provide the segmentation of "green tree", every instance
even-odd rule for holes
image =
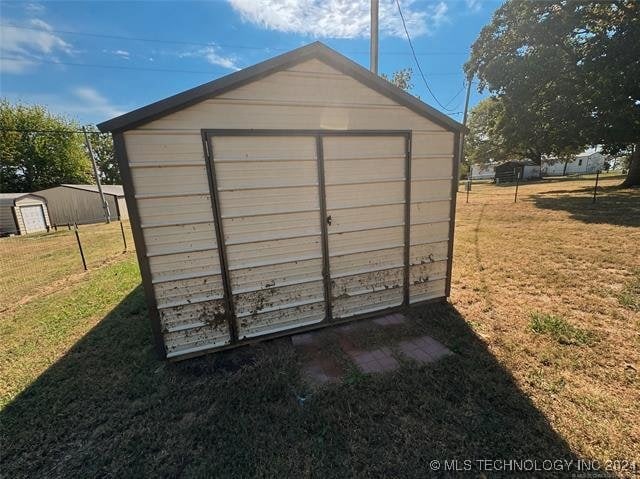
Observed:
[[[478,75],[480,91],[486,88],[503,102],[506,119],[504,137],[514,137],[519,144],[529,137],[538,143],[530,158],[536,162],[545,154],[562,156],[588,145],[603,145],[607,153],[628,152],[631,156],[629,172],[624,186],[640,184],[640,68],[640,57],[637,52],[640,44],[640,4],[634,0],[614,0],[606,2],[508,0],[495,13],[490,23],[484,27],[472,47],[471,56],[464,68],[468,76]]]
[[[112,137],[110,133],[100,133],[95,127],[91,127],[89,136],[95,156],[101,183],[106,184],[121,184],[120,174],[118,164],[114,157],[114,150]]]
[[[509,139],[503,135],[505,119],[504,106],[498,98],[490,97],[479,102],[469,113],[468,124],[469,131],[466,136],[465,147],[465,156],[469,164],[482,164],[491,161],[504,161],[521,157],[521,149],[509,144]]]
[[[381,74],[381,77],[397,86],[399,88],[408,92],[413,88],[412,78],[413,72],[411,68],[405,68],[397,71],[393,72],[390,79],[385,73]]]
[[[91,182],[91,165],[84,150],[81,135],[69,131],[79,129],[75,123],[66,119],[52,115],[43,107],[18,104],[13,105],[6,100],[0,100],[0,192],[30,192],[65,183],[84,183]]]

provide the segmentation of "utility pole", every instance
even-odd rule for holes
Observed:
[[[371,72],[377,75],[378,73],[378,27],[379,5],[379,0],[371,0],[371,27],[370,50],[370,68]]]
[[[464,111],[463,116],[463,126],[465,127],[461,134],[460,139],[460,159],[461,163],[465,163],[466,160],[465,155],[466,126],[467,126],[468,110],[472,82],[472,78],[467,78],[467,87],[465,103]],[[469,182],[468,186],[468,190],[471,191],[471,183]],[[468,175],[472,174],[471,173],[471,166],[469,169]],[[457,180],[459,181],[459,177]]]
[[[104,195],[96,163],[94,154],[90,140],[85,127],[83,126],[82,128],[84,135],[86,147],[87,147],[92,164],[95,178],[103,208],[106,223],[111,223],[109,207]]]

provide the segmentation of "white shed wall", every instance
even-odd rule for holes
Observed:
[[[411,279],[410,302],[445,296],[454,142],[454,134],[319,61],[311,60],[164,117],[124,134],[128,158],[153,280],[169,356],[225,344],[230,339],[225,323],[207,318],[222,309],[222,284],[201,135],[201,129],[329,129],[412,130]],[[244,184],[254,175],[262,182],[302,181],[314,172],[317,165],[310,163],[292,168],[256,167],[254,171],[234,170],[232,163],[222,166],[228,187],[222,205],[229,205],[223,216],[249,210],[255,213],[289,207],[284,190],[242,191],[233,188],[234,181]],[[396,240],[400,248],[404,242],[400,226],[375,232],[348,233],[333,243],[335,248],[347,251],[352,244],[376,246]],[[300,186],[295,206],[302,209],[318,207],[315,186]],[[376,189],[364,184],[347,193],[367,205],[376,196]],[[400,184],[387,183],[384,198],[404,200]],[[370,175],[388,179],[387,163],[371,165]],[[307,275],[306,265],[315,270],[318,255],[309,253],[309,263],[300,264],[298,275]],[[295,240],[282,240],[282,252],[301,247]],[[349,175],[348,171],[335,170],[336,178],[326,177],[327,185]],[[340,198],[341,193],[327,186],[327,198]],[[228,254],[233,257],[243,254],[240,247],[230,246]],[[396,263],[391,250],[388,257],[381,256],[378,261]],[[277,255],[280,248],[272,248],[270,254]],[[307,313],[313,318],[316,313],[311,310]]]
[[[15,211],[15,215],[17,220],[18,225],[18,232],[21,234],[25,234],[29,233],[25,225],[21,210],[21,207],[30,206],[39,206],[42,208],[47,229],[51,226],[51,222],[48,208],[47,203],[40,199],[36,197],[32,196],[27,196],[16,201]]]

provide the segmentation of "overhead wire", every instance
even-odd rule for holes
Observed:
[[[414,61],[419,71],[421,77],[428,91],[433,98],[440,107],[447,111],[452,111],[447,106],[443,105],[433,92],[428,83],[425,76],[420,64],[417,58],[415,50],[408,30],[406,24],[404,16],[400,5],[399,0],[396,0],[396,3],[406,36],[411,50]]]
[[[157,43],[184,45],[208,47],[213,47],[267,51],[288,51],[292,48],[232,44],[213,42],[201,42],[180,40],[125,36],[99,33],[52,29],[48,29],[40,27],[4,23],[0,23],[0,27],[44,32],[49,33],[84,36],[117,40],[135,41]],[[439,51],[441,52],[421,52],[415,53],[420,56],[441,55],[466,55],[468,52]],[[406,55],[407,53],[403,51],[386,51],[382,50],[379,54],[390,55]],[[351,54],[368,54],[369,51],[359,50],[353,51],[344,51],[344,53]]]

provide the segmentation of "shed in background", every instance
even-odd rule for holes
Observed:
[[[27,193],[0,193],[0,235],[4,236],[12,234],[17,234],[21,235],[39,232],[48,231],[51,226],[46,199],[38,195]]]
[[[519,176],[520,180],[527,181],[527,180],[538,179],[541,177],[540,166],[529,160],[525,160],[521,161],[511,161],[505,162],[495,167],[495,179],[496,183],[511,182],[515,182]]]
[[[450,289],[456,192],[458,179],[460,124],[321,43],[314,43],[103,123],[98,128],[113,133],[115,149],[123,181],[156,344],[162,356],[180,359],[249,342],[316,328],[448,297]]]
[[[88,224],[104,221],[104,213],[97,185],[83,184],[64,184],[60,186],[38,191],[37,194],[47,199],[52,223],[56,225],[73,224]],[[103,185],[102,187],[105,198],[109,206],[111,220],[127,220],[129,217],[122,185]]]

